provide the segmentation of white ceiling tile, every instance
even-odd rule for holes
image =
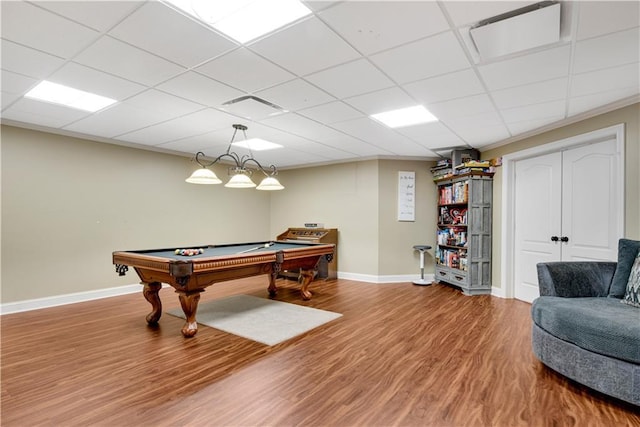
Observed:
[[[229,101],[245,94],[238,90],[219,82],[194,72],[189,71],[173,78],[157,86],[158,89],[189,100],[205,105],[219,107],[225,102]]]
[[[617,101],[631,97],[638,97],[639,93],[637,86],[636,87],[619,89],[582,96],[569,98],[569,116],[573,116],[587,111],[592,110]]]
[[[408,137],[426,147],[430,149],[435,149],[459,146],[465,144],[460,138],[440,122],[432,122],[423,124],[396,129],[398,132]]]
[[[512,108],[501,110],[500,113],[507,124],[531,120],[541,119],[551,117],[564,116],[567,101],[563,100],[530,105]]]
[[[0,90],[0,108],[4,109],[6,108],[14,102],[21,98],[21,95],[16,94],[7,92],[6,93],[3,89],[1,92]]]
[[[167,142],[189,137],[214,131],[215,130],[228,130],[229,134],[232,126],[237,120],[237,118],[216,110],[210,109],[206,109],[142,129],[119,136],[118,140],[133,142],[148,145],[159,145]]]
[[[542,118],[533,119],[515,122],[511,123],[507,123],[507,127],[512,135],[516,135],[531,131],[561,120],[565,117],[564,113],[553,116],[549,116]]]
[[[192,67],[221,54],[236,47],[236,44],[184,15],[160,2],[148,2],[137,10],[120,24],[111,30],[109,34],[152,53],[169,60],[188,67]],[[157,31],[157,28],[164,28],[166,31]]]
[[[185,68],[107,36],[104,36],[80,54],[74,58],[75,62],[143,84],[154,85],[184,71]]]
[[[349,98],[343,101],[366,114],[370,115],[405,107],[416,106],[416,101],[409,96],[402,90],[396,87],[391,88]]]
[[[640,2],[636,1],[583,1],[578,2],[579,8],[579,13],[577,35],[577,39],[581,40],[618,31],[640,26]]]
[[[596,71],[576,75],[572,78],[571,89],[571,96],[573,97],[626,88],[633,87],[637,88],[640,84],[640,63],[634,63],[623,66],[603,69]]]
[[[112,138],[168,119],[167,115],[156,111],[139,108],[125,103],[118,103],[114,105],[75,122],[64,127],[65,130],[108,138]]]
[[[88,115],[88,112],[70,108],[50,103],[37,101],[32,99],[21,98],[8,108],[2,111],[2,118],[12,120],[28,123],[37,123],[43,126],[58,128]]]
[[[195,153],[202,150],[209,157],[213,159],[226,151],[233,134],[233,129],[229,128],[192,136],[158,145],[162,148],[187,153]]]
[[[0,86],[4,94],[12,94],[22,96],[26,92],[32,88],[39,80],[19,74],[11,72],[6,70],[2,70],[1,75],[1,82]]]
[[[296,76],[264,59],[245,48],[240,48],[210,61],[195,70],[217,80],[222,81],[240,90],[250,93],[261,89],[265,89],[284,82],[294,79]]]
[[[568,76],[569,69],[570,45],[565,45],[559,47],[550,49],[535,53],[522,56],[515,58],[479,66],[478,69],[485,83],[490,90],[495,90]]]
[[[331,126],[353,136],[365,140],[370,144],[374,145],[390,154],[401,155],[419,155],[424,152],[424,148],[415,142],[391,129],[374,121],[369,118],[361,118],[337,123]]]
[[[266,90],[260,91],[256,93],[258,97],[275,104],[289,111],[293,111],[318,105],[336,100],[333,97],[300,79],[296,79]]]
[[[536,83],[499,90],[492,92],[492,97],[499,109],[503,109],[517,107],[532,104],[537,104],[554,100],[565,99],[567,92],[568,77]]]
[[[76,22],[83,24],[99,31],[105,31],[109,29],[119,22],[127,15],[144,3],[144,1],[136,1],[132,0],[122,1],[111,0],[107,1],[58,1],[47,0],[34,2],[34,3],[41,7],[52,11],[58,14],[66,17]]]
[[[484,93],[484,89],[480,81],[472,69],[464,70],[407,84],[403,86],[409,93],[417,99],[427,104],[478,94]]]
[[[2,15],[1,19],[2,37],[11,41],[65,58],[70,58],[99,36],[98,32],[25,2],[10,1],[2,3]]]
[[[380,69],[400,84],[471,67],[470,64],[452,31],[444,33],[424,39],[373,55],[370,58]]]
[[[279,129],[311,140],[321,140],[332,136],[335,132],[334,130],[300,115],[293,113],[289,113],[259,121],[261,124]]]
[[[478,126],[468,127],[460,126],[454,130],[469,144],[477,148],[481,148],[483,146],[495,143],[510,137],[511,135],[507,128],[503,125],[490,125],[486,126]]]
[[[473,115],[447,119],[444,123],[450,129],[461,137],[466,141],[469,142],[468,136],[472,131],[473,129],[486,128],[500,128],[505,129],[501,116],[496,112],[491,111]]]
[[[118,77],[78,64],[72,62],[68,62],[61,68],[50,76],[47,80],[92,93],[118,100],[122,100],[146,89],[146,87]]]
[[[398,1],[379,1],[375,2],[344,2],[320,13],[320,18],[326,22],[358,50],[367,55],[435,34],[450,29],[447,22],[436,2]]]
[[[338,98],[345,98],[390,87],[395,84],[374,66],[364,58],[350,63],[340,65],[320,72],[309,75],[305,79],[333,95]]]
[[[3,39],[1,43],[1,63],[2,69],[25,75],[34,78],[44,78],[64,63],[64,59],[29,48],[14,43]]]
[[[489,97],[485,94],[483,94],[470,96],[428,105],[427,107],[429,111],[441,120],[463,117],[480,114],[480,113],[495,112],[495,109]]]
[[[161,117],[167,119],[186,114],[203,109],[202,105],[171,95],[155,89],[151,89],[126,100],[124,103],[138,109],[155,112]]]
[[[446,1],[442,2],[456,26],[470,24],[508,12],[536,3],[538,1]]]
[[[575,48],[573,73],[581,73],[621,65],[638,62],[640,59],[640,28],[636,28],[604,36],[577,42]]]
[[[337,101],[298,111],[298,113],[312,119],[320,122],[329,124],[341,121],[358,118],[363,116],[363,114],[344,103],[339,101]]]
[[[359,56],[357,52],[323,23],[314,17],[277,32],[252,44],[249,49],[279,64],[289,71],[301,76],[355,59]]]

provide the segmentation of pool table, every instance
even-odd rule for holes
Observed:
[[[193,337],[197,332],[196,312],[201,293],[205,288],[218,282],[260,275],[269,275],[268,293],[272,296],[276,293],[276,277],[281,270],[300,269],[302,299],[307,300],[313,297],[308,288],[314,277],[319,260],[324,256],[329,263],[333,257],[335,245],[292,241],[268,241],[237,244],[191,246],[182,249],[203,249],[202,253],[191,256],[176,254],[176,248],[126,251],[113,251],[113,262],[119,275],[123,275],[128,271],[128,267],[133,267],[140,278],[143,286],[143,294],[152,307],[152,311],[146,317],[148,324],[157,324],[161,316],[162,308],[159,292],[164,282],[176,289],[186,319],[182,332],[185,337]]]

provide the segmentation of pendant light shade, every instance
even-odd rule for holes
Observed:
[[[272,176],[268,176],[263,179],[256,189],[259,190],[271,191],[284,189],[284,188],[276,178]]]
[[[218,178],[214,172],[208,169],[204,168],[200,168],[193,172],[192,175],[185,180],[187,183],[198,184],[207,184],[209,185],[222,183],[222,181]]]

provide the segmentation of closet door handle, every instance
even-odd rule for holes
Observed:
[[[561,242],[568,242],[569,240],[569,238],[565,236],[562,236],[560,239]]]
[[[559,237],[557,236],[551,236],[551,241],[553,242],[557,242],[559,239]]]

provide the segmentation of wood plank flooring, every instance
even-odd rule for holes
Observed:
[[[1,426],[265,426],[640,426],[640,409],[610,398],[568,380],[540,364],[531,353],[529,304],[515,300],[505,300],[488,296],[466,297],[455,289],[439,285],[421,287],[408,284],[372,284],[339,279],[313,283],[314,299],[302,302],[294,282],[279,280],[279,300],[343,313],[343,317],[272,348],[201,325],[195,338],[185,340],[180,332],[183,320],[164,314],[158,327],[148,327],[144,319],[151,308],[141,293],[10,315],[1,316]],[[267,276],[217,284],[203,293],[201,302],[237,293],[266,297]],[[160,292],[165,310],[179,306],[177,296],[170,287]]]

